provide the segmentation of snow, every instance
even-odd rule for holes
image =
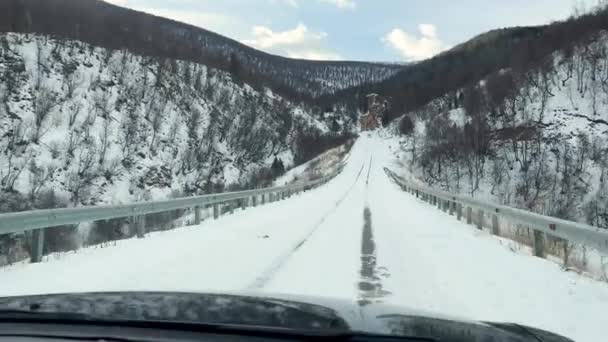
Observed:
[[[32,34],[4,33],[0,38],[8,47],[0,57],[0,74],[17,80],[8,96],[7,111],[0,107],[0,144],[7,151],[8,132],[20,122],[27,131],[24,137],[25,145],[14,151],[13,165],[24,169],[15,182],[14,190],[26,195],[32,187],[32,173],[27,165],[29,155],[41,170],[52,166],[57,170],[41,189],[42,193],[52,189],[69,206],[130,203],[144,198],[165,200],[173,192],[197,192],[211,185],[243,185],[257,169],[271,166],[275,156],[280,157],[287,168],[293,165],[300,130],[319,134],[329,132],[327,125],[305,108],[290,102],[267,89],[260,93],[249,86],[233,83],[229,74],[199,64],[182,61],[173,63],[178,72],[166,74],[156,86],[159,64],[124,51],[111,51],[70,40],[58,41],[49,37]],[[94,178],[78,200],[70,191],[69,178],[79,172],[80,157],[89,153],[95,154],[96,163],[89,170]],[[40,143],[34,143],[30,137],[33,132],[36,102],[46,91],[56,97],[55,104],[41,124]],[[193,160],[193,154],[188,155],[192,140],[198,141],[197,151],[205,161],[193,168],[183,166],[186,160]],[[200,113],[200,124],[194,138],[188,135],[188,116],[195,111]],[[170,171],[160,184],[145,182],[162,166]],[[104,159],[100,158],[103,131],[106,123],[109,131],[107,152]],[[131,116],[136,127],[127,148],[123,146]],[[0,173],[7,175],[8,153],[0,154]],[[289,132],[278,134],[286,128],[285,118],[290,113],[299,125],[290,125]],[[150,116],[163,112],[155,136]],[[67,153],[69,136],[78,136],[73,153]],[[73,123],[68,120],[74,108],[81,108]],[[185,81],[184,70],[191,70],[191,81]],[[74,92],[70,95],[67,88],[70,81],[74,81]],[[255,119],[247,121],[244,117],[255,110]],[[107,178],[103,175],[106,170],[113,170],[114,176]],[[75,68],[74,73],[65,72],[66,64]],[[195,89],[195,78],[200,76],[200,89]],[[26,69],[13,68],[11,63],[16,63]],[[0,81],[0,92],[4,91],[4,82]]]
[[[402,191],[384,174],[383,167],[395,167],[394,152],[398,151],[398,139],[387,135],[365,133],[353,146],[345,170],[327,185],[280,202],[276,202],[206,221],[202,225],[149,234],[146,238],[120,241],[105,248],[88,248],[72,253],[49,257],[42,264],[20,264],[0,269],[0,295],[93,291],[134,290],[217,292],[258,290],[276,293],[338,297],[354,301],[368,300],[399,305],[418,310],[471,319],[521,323],[553,331],[583,342],[605,341],[606,311],[608,304],[608,284],[565,271],[550,261],[512,252],[501,240],[467,225]],[[361,288],[363,212],[367,206],[370,210],[375,254],[374,285],[371,290]]]
[[[328,175],[337,169],[340,164],[345,161],[347,148],[345,145],[330,149],[313,159],[289,170],[279,177],[274,182],[275,187],[293,183],[299,180],[309,180],[319,178],[319,176]],[[293,157],[289,155],[285,156],[280,154],[276,156],[283,160],[284,166],[286,158]]]
[[[465,111],[461,108],[457,108],[457,109],[450,110],[448,113],[449,119],[459,127],[464,127],[470,120],[466,115]]]

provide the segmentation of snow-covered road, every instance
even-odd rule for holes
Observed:
[[[252,290],[345,298],[361,303],[379,301],[453,316],[482,320],[517,322],[557,332],[580,341],[605,341],[608,318],[608,284],[563,271],[553,262],[514,253],[492,236],[466,225],[401,191],[383,172],[383,167],[392,165],[391,139],[364,135],[354,145],[344,171],[327,185],[289,199],[225,216],[216,221],[209,220],[198,226],[151,234],[146,239],[121,241],[110,247],[86,249],[38,264],[17,265],[0,269],[0,295],[115,290],[248,291]]]

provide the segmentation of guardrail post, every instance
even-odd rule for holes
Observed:
[[[131,227],[132,231],[135,231],[136,233],[137,238],[144,238],[145,236],[145,226],[144,228],[145,221],[143,216],[134,216],[132,217],[131,218]]]
[[[534,255],[537,257],[543,258],[545,257],[544,248],[544,233],[540,231],[536,230],[533,230],[534,238],[534,244],[533,248],[534,250]]]
[[[466,210],[466,214],[467,224],[472,224],[472,207],[468,206]]]
[[[257,207],[257,195],[253,195],[251,199],[252,199],[252,205],[253,207]]]
[[[481,230],[483,229],[483,224],[484,214],[483,210],[479,209],[481,210],[478,210],[478,214],[477,227],[480,231]]]
[[[455,202],[451,201],[449,203],[449,215],[452,216],[454,215],[455,207]]]
[[[497,212],[498,214],[498,208],[495,213],[492,216],[492,234],[497,236],[500,235],[499,222]]]
[[[201,208],[200,206],[196,206],[194,209],[195,215],[195,225],[200,225],[201,221]]]
[[[416,190],[416,198],[419,198],[419,192],[420,191]]]
[[[461,203],[457,203],[457,218],[459,222],[462,218],[463,211],[463,207]]]
[[[442,203],[442,211],[447,213],[449,204],[449,200],[443,200]]]
[[[261,203],[263,206],[266,202],[266,194],[262,194],[261,197]]]
[[[437,203],[436,203],[439,210],[442,210],[442,200],[441,198],[437,198],[436,196],[436,199]]]
[[[227,204],[229,208],[229,214],[233,214],[234,213],[235,203],[236,202],[228,202]]]
[[[218,219],[219,217],[219,203],[218,205],[217,203],[213,205],[213,215],[214,219]]]
[[[37,229],[32,232],[32,241],[30,255],[30,263],[38,263],[42,261],[44,245],[44,229]]]

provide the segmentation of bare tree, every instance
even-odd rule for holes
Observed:
[[[67,189],[71,194],[71,198],[74,205],[78,205],[84,198],[89,195],[93,184],[93,180],[96,178],[94,164],[95,166],[95,150],[91,148],[86,149],[81,149],[78,158],[78,168],[67,176]]]
[[[33,103],[32,102],[35,117],[34,122],[34,130],[32,139],[34,143],[39,143],[39,138],[43,135],[42,130],[45,120],[48,116],[54,107],[58,105],[57,96],[52,91],[45,87],[38,90],[38,91]]]
[[[80,152],[78,159],[78,170],[77,175],[82,178],[86,178],[94,173],[95,155],[95,148],[82,148]]]
[[[78,71],[75,71],[70,73],[64,77],[64,81],[66,88],[66,97],[69,99],[73,99],[75,94],[75,90],[83,84],[84,80],[82,73]]]
[[[103,165],[104,162],[106,157],[106,154],[110,144],[110,119],[106,118],[103,123],[103,128],[99,135],[99,140],[100,144],[99,149],[99,165]]]
[[[99,91],[94,94],[94,105],[96,113],[93,114],[101,113],[101,116],[106,119],[109,119],[114,106],[110,102],[110,93],[106,91]],[[94,124],[94,120],[90,123],[90,124]]]
[[[29,197],[31,201],[34,201],[37,197],[41,189],[46,185],[48,181],[52,180],[53,176],[58,167],[53,166],[41,167],[36,164],[35,160],[32,160],[29,165],[30,179],[30,188]]]
[[[76,149],[79,145],[82,140],[82,133],[77,129],[75,130],[71,130],[68,136],[68,139],[66,143],[66,151],[67,155],[71,157],[75,157],[74,153]],[[71,159],[72,158],[67,158],[66,160],[68,164]]]
[[[134,153],[135,147],[137,140],[139,136],[139,118],[138,114],[134,108],[129,108],[126,116],[124,117],[122,125],[122,134],[119,140],[121,146],[123,157],[123,163],[127,166],[131,161],[132,154]]]
[[[118,175],[120,171],[120,164],[121,164],[119,159],[112,159],[104,166],[102,166],[101,173],[106,180],[110,182],[112,182],[114,178],[114,177]]]
[[[154,106],[151,112],[151,116],[150,121],[153,133],[152,138],[150,144],[150,150],[154,155],[156,152],[157,136],[161,128],[163,116],[167,105],[167,99],[162,99],[160,103]]]
[[[75,123],[78,116],[79,115],[82,108],[82,104],[79,102],[75,102],[70,108],[68,114],[69,112],[69,126],[72,127]]]
[[[32,158],[32,154],[28,153],[25,157],[19,160],[15,160],[14,154],[9,154],[8,158],[6,171],[0,171],[0,184],[5,191],[14,191],[14,187],[17,180]]]
[[[36,91],[40,90],[42,85],[43,74],[43,70],[48,67],[44,64],[46,60],[43,55],[43,47],[44,45],[41,39],[36,39],[36,51],[35,49],[36,57],[36,68],[34,76],[34,86]]]
[[[14,154],[17,150],[18,146],[24,141],[27,131],[27,127],[26,127],[21,120],[12,121],[11,127],[2,137],[6,142],[6,146],[4,150],[4,154]]]

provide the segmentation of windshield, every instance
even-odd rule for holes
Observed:
[[[0,297],[98,292],[155,292],[245,295],[255,297],[293,296],[300,301],[332,308],[327,299],[347,301],[354,312],[389,304],[388,317],[442,318],[451,321],[515,323],[554,332],[577,341],[604,341],[608,296],[608,9],[604,1],[540,0],[531,3],[487,1],[255,0],[251,1],[61,0],[2,0],[0,4]],[[399,320],[399,330],[416,336],[417,330]]]

